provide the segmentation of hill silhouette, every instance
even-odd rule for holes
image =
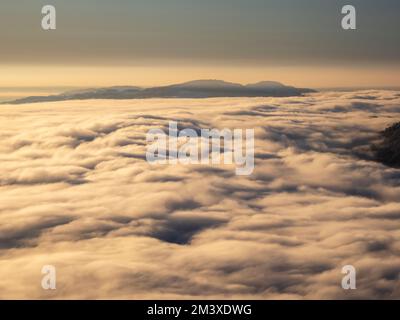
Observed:
[[[18,104],[44,102],[72,100],[101,99],[135,99],[158,98],[203,98],[226,97],[281,97],[300,96],[306,93],[315,92],[314,90],[289,86],[273,81],[265,81],[253,84],[244,85],[236,83],[227,82],[220,80],[196,80],[188,82],[177,84],[147,88],[142,88],[134,86],[119,86],[89,89],[67,92],[58,95],[40,96],[31,96],[7,102],[3,102],[3,104]]]

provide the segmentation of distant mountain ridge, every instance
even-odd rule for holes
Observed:
[[[188,82],[177,84],[147,88],[143,88],[134,86],[118,86],[70,91],[56,95],[42,96],[32,96],[2,103],[3,104],[18,104],[59,101],[72,100],[103,99],[135,99],[158,98],[204,98],[227,97],[281,97],[300,96],[306,93],[316,92],[310,89],[287,86],[281,83],[273,81],[264,81],[252,84],[243,85],[236,83],[226,82],[222,80],[195,80]]]

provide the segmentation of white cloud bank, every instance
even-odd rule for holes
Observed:
[[[365,91],[352,93],[321,93],[292,98],[247,98],[184,100],[76,101],[1,107],[0,116],[0,298],[308,298],[340,298],[400,298],[400,171],[368,160],[368,145],[378,131],[399,119],[400,93],[386,91]],[[186,128],[255,128],[256,161],[254,173],[248,177],[236,176],[233,168],[228,166],[149,165],[145,160],[146,132],[152,128],[165,128],[170,120],[176,120]],[[49,264],[57,267],[57,291],[44,291],[41,287],[41,267]],[[341,268],[349,263],[357,268],[357,291],[344,291],[341,287]]]

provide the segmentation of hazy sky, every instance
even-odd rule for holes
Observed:
[[[247,82],[270,79],[279,80],[298,85],[319,86],[374,85],[400,85],[400,1],[396,0],[218,0],[49,0],[0,0],[0,86],[33,85],[97,85],[128,84],[149,85],[199,78],[225,78],[232,81]],[[341,6],[352,3],[357,9],[357,31],[345,31],[341,29]],[[57,8],[57,31],[43,31],[41,27],[41,7],[51,3]]]

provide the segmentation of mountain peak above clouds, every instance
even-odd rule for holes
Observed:
[[[282,83],[274,81],[263,81],[259,82],[251,84],[247,84],[246,87],[253,88],[281,88],[286,86],[282,84]]]
[[[216,87],[242,87],[242,85],[240,84],[228,82],[222,80],[212,79],[203,79],[199,80],[195,80],[186,82],[179,84],[174,85],[174,86],[187,87],[194,87],[198,88],[205,87],[203,88]]]
[[[311,89],[297,88],[289,86],[273,81],[264,81],[253,84],[245,85],[213,79],[202,79],[172,85],[144,88],[133,86],[117,86],[102,88],[87,89],[65,92],[58,95],[42,96],[32,96],[8,102],[2,104],[18,104],[42,102],[62,101],[71,100],[106,99],[137,99],[160,98],[201,98],[234,97],[281,97],[300,96],[306,93],[316,92]]]

